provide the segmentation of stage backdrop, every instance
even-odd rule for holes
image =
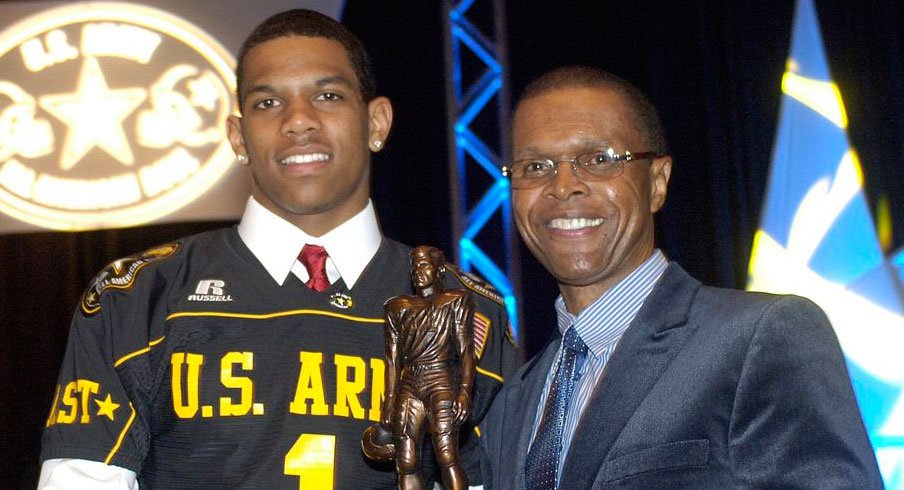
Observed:
[[[765,191],[779,111],[781,79],[789,51],[794,1],[739,2],[732,0],[689,0],[678,2],[604,0],[580,2],[507,1],[511,87],[514,95],[532,78],[555,66],[578,63],[599,65],[635,82],[651,94],[663,117],[675,162],[668,199],[657,227],[658,241],[669,256],[706,283],[742,288]],[[40,432],[51,402],[72,312],[83,289],[98,270],[112,260],[176,238],[226,224],[230,221],[157,224],[101,231],[0,234],[0,459],[0,482],[4,488],[35,488]],[[373,158],[373,195],[384,233],[409,244],[430,243],[451,250],[442,18],[439,1],[394,1],[348,0],[341,17],[368,47],[374,59],[379,92],[392,98],[395,111],[394,128],[385,150]],[[863,161],[865,195],[871,209],[883,194],[889,203],[893,236],[883,244],[894,249],[904,244],[904,177],[900,157],[904,150],[904,8],[895,0],[815,0],[833,77],[845,96],[850,141]],[[150,4],[186,18],[195,5],[207,6],[189,18],[230,50],[236,47],[225,38],[241,39],[256,21],[288,5],[303,6],[306,2],[187,2],[176,0]],[[551,303],[558,290],[549,275],[522,249],[522,337],[527,355],[542,347],[556,323]],[[485,0],[477,0],[471,9],[486,12]],[[31,8],[44,2],[15,2]],[[0,10],[12,4],[0,1]]]
[[[0,233],[48,229],[76,231],[175,221],[224,220],[238,218],[248,192],[248,177],[236,164],[225,134],[225,118],[235,111],[234,54],[250,27],[275,11],[298,6],[298,2],[207,1],[191,2],[11,2],[0,4]],[[317,0],[305,5],[338,18],[342,0]]]

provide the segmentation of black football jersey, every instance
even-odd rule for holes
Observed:
[[[241,241],[234,227],[185,238],[109,264],[84,294],[72,323],[67,350],[43,438],[42,459],[73,458],[101,461],[136,471],[142,488],[289,488],[296,489],[395,488],[396,482],[393,465],[370,462],[361,452],[361,434],[379,418],[385,380],[383,303],[392,296],[411,293],[408,248],[384,237],[381,248],[351,290],[340,279],[325,291],[317,294],[292,275],[280,287]],[[479,360],[472,419],[462,433],[462,459],[473,481],[480,483],[477,426],[504,377],[515,369],[515,353],[501,299],[491,286],[452,267],[445,277],[447,287],[471,290],[476,304],[474,343]],[[423,471],[432,472],[429,453]]]

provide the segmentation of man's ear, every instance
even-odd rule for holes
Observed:
[[[391,103],[389,99],[385,97],[376,97],[368,103],[369,125],[369,138],[368,145],[372,152],[380,151],[384,147],[392,126],[393,112]]]
[[[658,212],[664,204],[666,199],[668,183],[670,178],[672,161],[671,156],[664,156],[659,158],[654,159],[650,167],[651,189],[650,212],[654,213]]]
[[[236,115],[230,115],[227,119],[227,136],[233,150],[239,159],[240,163],[244,165],[248,164],[249,161],[241,129],[241,117]]]

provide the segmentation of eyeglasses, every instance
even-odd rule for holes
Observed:
[[[662,157],[663,155],[657,152],[643,152],[633,153],[629,151],[619,154],[611,147],[604,150],[581,154],[570,160],[554,160],[547,158],[528,158],[515,161],[510,165],[502,168],[503,174],[510,178],[512,189],[531,189],[543,186],[552,180],[557,173],[559,163],[570,163],[576,175],[587,181],[602,181],[612,179],[621,175],[624,170],[624,163]]]

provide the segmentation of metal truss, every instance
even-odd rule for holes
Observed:
[[[509,182],[501,173],[501,163],[508,153],[508,94],[505,79],[505,20],[503,0],[444,0],[447,77],[447,109],[449,133],[450,178],[455,259],[464,270],[477,272],[489,281],[503,295],[515,338],[518,338],[518,310],[516,302],[516,285],[518,280],[516,251],[513,240]],[[492,32],[491,36],[484,35],[488,27]]]

